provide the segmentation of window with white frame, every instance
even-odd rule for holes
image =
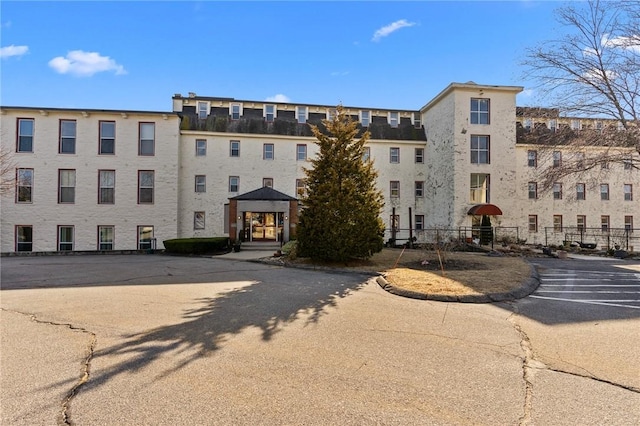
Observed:
[[[230,107],[230,115],[232,120],[239,120],[242,114],[242,108],[241,104],[231,104]]]
[[[391,147],[390,150],[390,163],[399,163],[400,161],[400,148],[398,147]]]
[[[337,116],[337,109],[335,108],[328,108],[326,112],[326,119],[330,121],[333,121]]]
[[[490,164],[490,152],[489,135],[471,135],[471,164]]]
[[[399,112],[389,112],[388,118],[388,122],[391,127],[393,128],[397,128],[399,124]]]
[[[537,154],[538,154],[536,150],[529,150],[527,153],[527,163],[528,167],[537,167]]]
[[[237,176],[230,176],[229,179],[229,192],[235,193],[239,192],[239,177]]]
[[[194,230],[201,230],[205,229],[205,212],[203,211],[197,211],[195,212],[194,213]]]
[[[538,197],[538,193],[537,182],[529,182],[528,185],[528,198],[531,199],[537,199]]]
[[[31,203],[33,199],[34,170],[30,168],[20,168],[16,170],[16,203]]]
[[[363,162],[367,162],[370,161],[371,158],[370,147],[364,147],[363,150]]]
[[[299,161],[306,161],[307,159],[307,145],[305,144],[297,144],[296,149],[296,160]]]
[[[633,201],[633,188],[632,184],[624,184],[623,188],[624,192],[624,201]]]
[[[107,226],[101,225],[103,226],[98,226],[98,250],[104,251],[113,250],[114,248],[114,226]]]
[[[400,182],[398,181],[390,181],[390,197],[394,198],[398,198],[400,195]]]
[[[140,123],[139,132],[140,135],[139,140],[139,155],[144,156],[151,156],[155,155],[155,123]]]
[[[632,233],[633,231],[633,216],[627,215],[625,216],[624,217],[624,227],[627,232]]]
[[[196,155],[197,156],[206,156],[207,150],[207,141],[203,139],[198,139],[195,141]]]
[[[580,169],[584,168],[585,162],[585,153],[583,152],[577,152],[575,155],[576,167]]]
[[[364,127],[369,127],[369,126],[371,122],[371,111],[366,110],[362,110],[361,112],[360,110],[360,122],[363,128]]]
[[[138,250],[148,250],[153,249],[154,230],[154,226],[138,226],[137,229],[138,233],[137,237],[138,241]]]
[[[236,140],[231,140],[230,143],[230,157],[239,157],[240,155],[240,141]]]
[[[579,232],[584,232],[586,228],[586,216],[584,215],[577,215],[576,225]]]
[[[414,127],[419,129],[420,128],[422,127],[421,120],[421,114],[418,112],[414,112],[413,115],[413,123]]]
[[[586,198],[586,191],[585,184],[583,183],[577,183],[576,186],[576,199],[579,200],[585,200]]]
[[[623,162],[624,168],[625,170],[629,170],[633,169],[633,161],[631,156],[629,156],[625,158],[624,157]]]
[[[153,204],[154,200],[154,171],[150,170],[138,170],[138,204]]]
[[[268,105],[264,105],[264,117],[267,122],[272,122],[275,120],[276,116],[276,109],[275,105],[271,104],[266,104]]]
[[[556,182],[554,183],[553,184],[553,199],[556,200],[561,200],[562,198],[562,183]]]
[[[28,118],[18,118],[17,121],[18,133],[17,131],[16,152],[33,152],[34,130],[34,119]]]
[[[98,204],[114,204],[115,200],[115,170],[99,170],[99,177],[98,200]]]
[[[415,197],[423,197],[424,195],[424,181],[415,181]]]
[[[528,118],[524,120],[524,122],[523,127],[527,130],[529,131],[532,130],[533,126],[533,120],[529,118]]]
[[[609,231],[610,227],[610,217],[607,215],[602,215],[601,218],[601,230],[606,232]]]
[[[475,203],[489,203],[490,185],[490,174],[478,174],[474,173],[470,175],[470,202]]]
[[[528,228],[529,232],[538,232],[538,219],[537,215],[529,215],[528,218]]]
[[[424,215],[416,215],[414,216],[415,230],[423,230],[424,228]]]
[[[602,160],[600,164],[601,164],[601,169],[606,170],[610,169],[609,168],[609,162],[605,159],[603,160]]]
[[[270,143],[267,143],[263,144],[263,159],[268,160],[273,160],[274,158],[274,144]]]
[[[561,151],[553,151],[552,155],[552,159],[553,163],[552,162],[553,167],[561,167],[562,163],[562,155]]]
[[[263,178],[263,187],[273,188],[273,178]]]
[[[598,133],[602,133],[603,127],[603,122],[601,121],[596,121],[595,124],[595,128]]]
[[[609,184],[601,184],[600,186],[601,200],[609,200]]]
[[[415,163],[423,164],[424,162],[424,148],[415,148]]]
[[[59,139],[59,153],[64,154],[75,154],[76,148],[76,120],[60,120]]]
[[[18,225],[15,227],[16,245],[16,251],[23,251],[28,252],[32,251],[33,247],[33,227],[30,225]]]
[[[490,103],[489,99],[471,98],[470,115],[470,120],[471,124],[490,124]]]
[[[570,126],[572,130],[580,130],[582,126],[581,125],[581,121],[578,119],[572,119],[570,122]]]
[[[116,123],[113,121],[99,121],[99,155],[110,155],[115,154],[115,140],[116,132],[115,134]]]
[[[553,228],[554,232],[562,232],[563,228],[563,220],[562,215],[554,215],[553,218]]]
[[[301,124],[306,123],[308,115],[308,108],[305,106],[297,106],[296,109],[296,116],[297,122]]]
[[[548,122],[548,127],[551,132],[555,133],[557,129],[557,120],[555,119],[550,119]]]
[[[70,226],[64,225],[66,226],[58,226],[58,251],[72,251],[74,246],[74,226]]]
[[[75,203],[76,171],[77,170],[63,169],[59,169],[59,180],[58,203]]]
[[[296,179],[296,193],[298,197],[302,197],[306,196],[306,183],[304,179]]]
[[[198,102],[198,118],[201,119],[206,119],[208,114],[208,103],[206,102]]]
[[[206,191],[206,175],[196,175],[195,178],[195,192],[198,193],[205,193]]]

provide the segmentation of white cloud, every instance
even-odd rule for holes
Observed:
[[[48,65],[60,74],[70,74],[78,76],[91,76],[99,72],[114,71],[116,75],[126,74],[126,71],[122,65],[117,64],[114,60],[107,56],[102,56],[96,52],[85,52],[81,50],[75,50],[68,53],[66,57],[56,57],[49,61]]]
[[[329,75],[333,76],[344,76],[349,75],[350,72],[348,71],[337,71],[329,73],[331,74]]]
[[[11,45],[4,47],[0,48],[0,57],[2,58],[6,58],[14,56],[21,56],[27,53],[29,49],[28,46],[19,46]]]
[[[640,37],[625,37],[621,36],[612,38],[609,38],[609,34],[606,34],[602,37],[601,42],[602,46],[607,47],[615,48],[615,47],[632,50],[637,53],[640,53]]]
[[[523,97],[529,97],[527,98],[534,96],[535,92],[533,89],[524,89],[519,95]]]
[[[383,38],[398,30],[405,27],[411,27],[417,24],[413,22],[409,22],[405,19],[401,19],[383,27],[375,31],[371,41],[377,42]]]
[[[276,102],[287,103],[291,102],[290,98],[283,94],[277,94],[274,96],[268,97],[264,100],[266,101],[271,102]]]

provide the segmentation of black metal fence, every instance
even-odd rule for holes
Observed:
[[[583,248],[620,249],[631,251],[636,250],[640,248],[640,229],[624,228],[606,228],[608,229],[564,226],[566,227],[545,227],[545,245],[551,245],[578,246]]]

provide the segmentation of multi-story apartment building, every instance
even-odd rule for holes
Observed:
[[[335,106],[270,102],[199,96],[174,94],[172,112],[150,112],[1,107],[2,149],[11,153],[16,179],[15,187],[2,196],[2,252],[27,251],[142,249],[168,238],[199,236],[238,236],[255,241],[291,239],[295,233],[299,195],[304,189],[304,171],[318,150],[309,126],[333,117]],[[531,243],[559,243],[567,238],[567,227],[631,230],[640,210],[640,197],[632,195],[640,185],[640,170],[612,163],[611,168],[568,177],[546,193],[538,188],[539,171],[558,155],[544,153],[544,145],[526,135],[543,123],[550,132],[565,125],[601,127],[600,120],[564,119],[553,110],[517,108],[514,100],[523,87],[479,85],[472,83],[452,83],[418,111],[344,106],[346,113],[370,134],[366,155],[378,171],[378,186],[386,197],[382,218],[388,229],[386,238],[420,236],[423,230],[479,226],[482,215],[491,216],[493,226],[517,228],[519,238]],[[626,149],[630,164],[640,162],[637,151]],[[558,149],[566,157],[577,155],[567,149]],[[597,149],[582,155],[597,155]]]

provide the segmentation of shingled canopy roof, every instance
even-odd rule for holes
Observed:
[[[296,201],[297,199],[269,187],[264,187],[230,198],[230,200],[247,201]]]

